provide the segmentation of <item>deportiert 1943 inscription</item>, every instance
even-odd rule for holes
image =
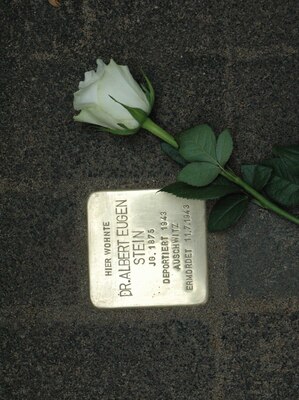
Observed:
[[[106,191],[93,193],[90,197],[88,203],[88,229],[90,284],[91,303],[100,308],[188,305],[205,303],[207,299],[207,270],[205,205],[203,201],[182,199],[166,193],[155,190],[133,190],[131,191]]]

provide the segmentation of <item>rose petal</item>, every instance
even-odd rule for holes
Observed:
[[[97,81],[96,81],[91,84],[82,88],[78,91],[74,93],[74,101],[73,103],[75,110],[80,110],[85,107],[89,107],[93,105],[97,105],[98,101],[98,85]]]
[[[89,108],[81,111],[78,115],[74,117],[74,120],[81,122],[89,123],[93,124],[98,125],[112,129],[121,129],[117,124],[113,118],[108,114],[103,111],[96,108]]]

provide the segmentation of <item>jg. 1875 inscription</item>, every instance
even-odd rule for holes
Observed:
[[[132,191],[122,191],[96,192],[91,195],[88,202],[88,230],[89,252],[90,287],[91,301],[97,307],[103,308],[185,305],[206,303],[207,297],[207,273],[205,207],[204,202],[178,198],[169,194],[155,190],[134,190]]]

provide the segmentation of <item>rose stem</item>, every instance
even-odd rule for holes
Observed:
[[[147,118],[142,125],[143,128],[161,139],[169,144],[175,148],[179,147],[172,135],[167,132],[153,121],[149,118]]]
[[[296,224],[299,225],[299,218],[289,213],[278,206],[266,198],[245,182],[240,178],[233,173],[222,169],[221,174],[226,178],[243,188],[243,189],[253,197],[265,208],[274,212],[280,216],[283,217]]]

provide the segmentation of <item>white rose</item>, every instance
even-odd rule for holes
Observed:
[[[127,128],[133,132],[140,127],[140,124],[124,106],[140,109],[144,111],[147,116],[150,113],[153,101],[153,96],[148,89],[144,88],[145,93],[132,76],[127,66],[117,65],[112,58],[110,62],[107,66],[101,59],[97,59],[97,71],[89,71],[85,73],[85,80],[79,83],[79,91],[74,93],[74,109],[82,112],[73,118],[77,121],[84,122],[102,126],[118,133],[125,132]]]

